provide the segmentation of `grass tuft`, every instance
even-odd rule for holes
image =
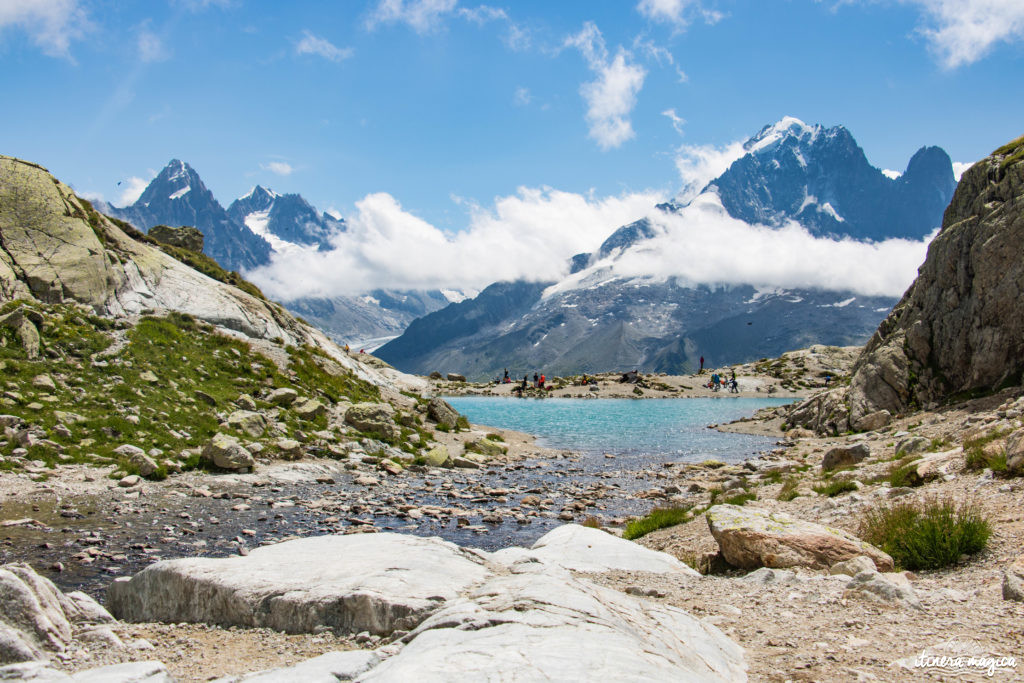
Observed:
[[[860,537],[889,554],[900,568],[912,570],[941,568],[956,563],[962,555],[972,555],[984,549],[992,533],[991,526],[976,505],[966,503],[958,505],[950,499],[929,498],[922,501],[909,501],[875,507],[865,512],[860,521],[858,532]]]
[[[624,530],[623,537],[628,540],[633,540],[659,529],[681,524],[689,519],[690,506],[677,507],[654,508],[647,516],[630,521]]]

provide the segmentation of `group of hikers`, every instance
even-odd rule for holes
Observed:
[[[550,391],[554,388],[545,384],[547,380],[545,374],[539,374],[535,372],[533,376],[532,388]],[[522,381],[512,390],[520,396],[530,385],[529,380],[529,376],[524,374]],[[501,379],[495,381],[504,384],[511,384],[513,381],[507,368],[506,368]]]
[[[735,370],[731,370],[731,376],[727,379],[723,377],[716,372],[712,374],[710,380],[705,386],[713,391],[718,392],[721,388],[725,388],[731,393],[739,393],[737,379],[736,381]]]

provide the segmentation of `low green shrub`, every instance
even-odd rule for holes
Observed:
[[[630,541],[641,537],[656,530],[680,524],[689,520],[690,506],[676,507],[654,508],[649,514],[644,517],[632,520],[627,524],[622,537]]]
[[[990,524],[976,505],[967,503],[957,505],[953,500],[934,497],[919,501],[907,501],[875,507],[865,512],[860,519],[858,530],[860,537],[889,554],[900,568],[912,570],[941,568],[956,563],[962,555],[972,555],[984,549],[992,533]]]
[[[851,481],[834,480],[819,486],[813,486],[812,489],[819,494],[830,497],[834,497],[843,493],[857,490],[857,486]]]

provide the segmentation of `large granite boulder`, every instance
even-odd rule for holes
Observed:
[[[797,519],[786,514],[747,506],[717,505],[707,511],[706,516],[711,532],[718,544],[725,560],[730,564],[744,569],[802,567],[826,569],[839,562],[861,555],[869,557],[881,571],[891,571],[894,567],[892,557],[877,548],[841,530]]]
[[[22,308],[18,308],[0,317],[0,325],[14,330],[19,339],[28,359],[33,360],[39,356],[40,340],[38,329],[30,316],[32,312]],[[4,260],[0,256],[0,269]],[[4,283],[0,282],[0,287]]]
[[[653,550],[597,529],[574,524],[566,524],[552,530],[536,541],[530,549],[515,547],[506,548],[491,554],[494,559],[504,564],[510,564],[524,560],[533,560],[583,572],[604,572],[616,570],[653,572],[662,573],[671,572],[699,578],[700,574],[681,561],[666,553]]]
[[[238,410],[231,413],[227,419],[227,424],[232,428],[240,431],[254,438],[262,436],[266,430],[267,424],[266,418],[260,413],[248,410]]]
[[[205,445],[201,453],[201,457],[218,468],[228,470],[245,470],[254,466],[255,461],[251,453],[233,437],[229,435],[218,433]]]
[[[401,437],[401,429],[395,424],[393,416],[394,410],[388,403],[357,403],[346,410],[344,418],[348,424],[363,432],[376,433],[390,442]]]
[[[26,662],[44,658],[50,654],[63,652],[71,642],[76,625],[112,622],[112,617],[99,605],[84,593],[77,592],[66,595],[47,579],[38,575],[26,564],[15,563],[0,566],[0,664]]]
[[[572,577],[568,572],[545,564],[535,564],[530,571],[495,577],[428,618],[407,637],[412,640],[397,654],[360,676],[360,681],[496,681],[500,680],[597,681],[746,681],[746,668],[742,649],[718,630],[679,609],[628,595]]]
[[[866,444],[860,443],[859,444],[847,445],[834,447],[828,450],[825,454],[821,466],[823,471],[827,471],[858,464],[870,456],[870,449]]]
[[[441,425],[442,424],[450,428],[455,428],[460,414],[448,403],[442,399],[434,397],[428,402],[427,409],[427,418]]]
[[[57,182],[42,167],[17,159],[0,156],[0,232],[3,236],[3,245],[0,251],[0,299],[33,298],[50,303],[59,303],[69,299],[99,307],[103,305],[109,293],[123,281],[124,275],[106,256],[103,243],[88,221],[89,215],[85,206],[76,200],[71,189]]]
[[[108,589],[107,604],[114,616],[131,621],[197,622],[252,627],[267,627],[292,633],[308,633],[324,626],[348,633],[368,632],[384,635],[413,628],[430,614],[472,584],[482,581],[490,573],[483,555],[438,539],[386,533],[311,537],[258,548],[243,557],[178,559],[154,563],[128,580],[117,580]]]

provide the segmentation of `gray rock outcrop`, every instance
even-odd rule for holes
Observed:
[[[712,625],[707,625],[682,610],[631,596],[572,577],[566,570],[539,563],[521,566],[511,575],[495,577],[430,617],[410,634],[411,641],[400,652],[361,676],[360,681],[544,680],[559,681],[745,681],[746,675],[742,649]]]
[[[956,396],[989,392],[1021,383],[1024,366],[1024,265],[1019,248],[1024,241],[1024,136],[1003,147],[965,172],[943,217],[942,228],[930,245],[917,278],[875,333],[854,366],[849,390],[837,390],[810,398],[791,409],[788,422],[824,433],[840,433],[852,427],[866,430],[874,420],[865,419],[884,410],[893,415],[905,414],[910,408],[930,406]]]
[[[1023,137],[966,170],[944,216],[942,229],[930,245],[927,258],[919,270],[918,278],[879,328],[855,366],[850,387],[851,422],[882,408],[900,414],[913,405],[927,405],[964,392],[994,390],[1006,384],[1020,384],[1024,363],[1024,265],[1019,253],[1024,239],[1024,163],[1008,161],[1024,147]]]
[[[186,249],[192,252],[203,253],[204,237],[202,232],[193,226],[185,226],[173,227],[165,225],[156,225],[149,229],[147,233],[150,237],[162,243]]]

